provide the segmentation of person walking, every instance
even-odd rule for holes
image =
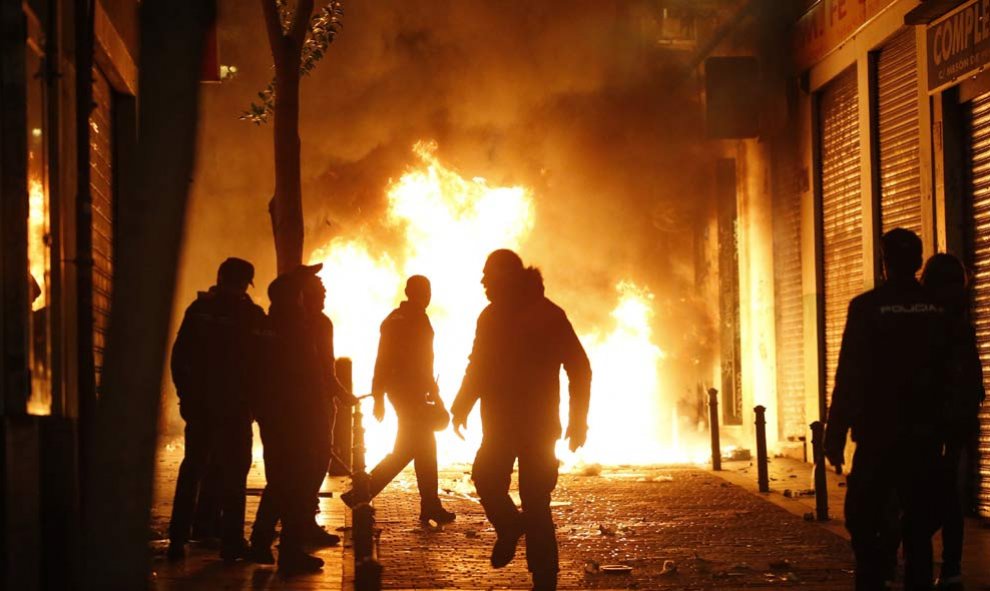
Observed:
[[[385,488],[410,461],[414,463],[420,499],[420,521],[424,523],[434,522],[440,525],[452,522],[456,516],[442,507],[438,494],[438,474],[436,441],[434,431],[436,415],[447,415],[433,374],[434,356],[434,331],[426,312],[432,298],[431,283],[423,275],[414,275],[407,280],[405,288],[406,299],[383,320],[372,386],[375,418],[381,423],[385,414],[384,397],[386,393],[398,417],[398,428],[393,450],[370,472],[370,497],[373,498]],[[354,491],[347,491],[341,498],[350,506],[354,504]]]
[[[556,590],[559,559],[550,502],[558,477],[558,463],[554,447],[561,435],[559,379],[561,365],[567,373],[569,385],[569,419],[565,435],[573,452],[585,444],[590,396],[591,369],[587,356],[564,311],[545,296],[542,276],[536,268],[526,268],[517,253],[503,249],[492,252],[486,260],[481,281],[490,303],[479,316],[474,343],[463,381],[451,409],[455,433],[460,435],[475,404],[480,401],[483,436],[471,473],[486,516],[498,535],[489,560],[494,568],[504,567],[513,559],[520,536],[526,535],[526,559],[535,590]],[[514,465],[517,460],[521,511],[508,494]]]
[[[895,577],[890,567],[896,564],[896,545],[889,544],[884,508],[895,497],[898,504],[905,565],[905,590],[931,589],[932,581],[932,537],[938,526],[937,506],[941,448],[939,419],[947,380],[949,328],[945,313],[932,294],[914,278],[921,266],[922,243],[915,233],[897,227],[882,236],[882,253],[885,281],[879,286],[851,300],[840,350],[825,439],[826,457],[837,467],[843,466],[847,433],[851,430],[856,446],[845,502],[845,517],[856,561],[856,590],[861,591],[881,589]]]
[[[948,591],[961,591],[963,587],[961,563],[963,549],[965,502],[971,487],[972,466],[977,453],[977,440],[979,432],[979,410],[985,396],[982,368],[977,345],[975,329],[969,316],[966,269],[960,260],[951,254],[941,253],[932,256],[925,265],[921,280],[944,309],[951,324],[950,356],[951,362],[947,404],[943,427],[943,462],[941,507],[942,523],[942,565],[936,587]]]
[[[251,370],[257,363],[259,351],[259,332],[265,324],[265,313],[251,299],[246,290],[253,284],[254,268],[248,261],[230,257],[219,266],[216,285],[204,292],[187,308],[172,351],[171,372],[178,393],[181,415],[185,422],[185,450],[177,480],[169,533],[170,543],[167,556],[174,560],[183,558],[193,522],[196,505],[208,467],[215,465],[219,487],[221,519],[221,556],[226,560],[242,559],[247,549],[244,534],[246,480],[251,462],[252,433],[250,403],[256,383]]]

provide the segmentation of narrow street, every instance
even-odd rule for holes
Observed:
[[[601,468],[595,467],[562,474],[553,500],[561,557],[560,589],[766,589],[786,587],[821,590],[842,590],[851,588],[852,557],[846,539],[704,469],[683,467],[643,467]],[[442,498],[447,508],[458,513],[457,521],[443,528],[422,527],[417,521],[418,501],[413,471],[405,470],[375,502],[380,538],[380,560],[384,568],[383,589],[529,589],[523,542],[512,565],[497,571],[488,566],[488,557],[495,535],[475,497],[467,466],[456,466],[441,473]],[[328,590],[352,588],[352,557],[346,538],[344,546],[318,552],[328,563],[321,574],[289,579],[280,578],[274,567],[240,563],[224,564],[213,550],[193,544],[185,563],[171,564],[164,559],[165,542],[152,541],[157,551],[152,578],[155,591],[214,589],[256,589]],[[182,450],[178,445],[162,451],[152,526],[153,535],[161,536],[166,529],[171,506],[171,488]],[[328,479],[319,520],[330,530],[340,528],[346,533],[350,518],[336,494],[347,486],[346,479]],[[254,463],[248,485],[253,491],[264,485],[260,460]],[[257,497],[252,495],[247,506],[249,524],[257,504]],[[630,573],[609,573],[612,564],[630,567]]]

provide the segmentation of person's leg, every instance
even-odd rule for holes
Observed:
[[[221,525],[222,483],[221,468],[214,456],[205,469],[196,502],[195,514],[192,526],[192,539],[203,540],[220,537]]]
[[[891,480],[893,476],[886,468],[890,458],[861,444],[855,452],[852,471],[848,477],[845,504],[846,527],[849,532],[856,563],[856,591],[871,591],[882,589],[887,575],[888,561],[882,540],[884,505],[895,486]]]
[[[211,436],[209,423],[202,417],[186,417],[184,456],[178,474],[169,531],[170,542],[176,546],[177,550],[189,539],[196,502],[203,476],[210,459]]]
[[[323,565],[323,561],[317,557],[308,555],[304,550],[307,528],[312,523],[312,458],[300,456],[299,445],[289,448],[297,453],[286,456],[285,461],[284,482],[278,488],[279,513],[282,517],[282,529],[278,560],[279,570],[285,574],[292,574],[319,570]]]
[[[520,512],[508,493],[512,471],[516,458],[514,442],[505,439],[499,440],[488,437],[484,437],[476,457],[472,471],[472,477],[482,506],[489,521],[496,531],[497,537],[490,559],[493,567],[499,568],[508,564],[514,556],[517,543],[524,531]]]
[[[905,573],[905,591],[926,590],[931,588],[933,577],[933,560],[932,537],[937,530],[940,522],[941,463],[940,446],[936,444],[920,444],[901,455],[898,483],[898,493],[902,501],[902,518]]]
[[[400,413],[396,437],[392,452],[386,455],[370,472],[369,489],[370,498],[374,498],[412,461],[417,443],[415,429],[410,423],[409,418]]]
[[[527,565],[533,576],[534,588],[548,590],[555,589],[559,562],[555,528],[550,507],[551,495],[556,485],[558,477],[558,461],[555,454],[555,441],[551,439],[531,442],[519,449],[519,485],[522,504],[522,518],[525,528]]]
[[[405,422],[407,431],[409,435],[409,453],[412,455],[420,500],[420,511],[421,517],[428,517],[433,513],[439,513],[442,509],[438,494],[438,474],[436,440],[434,433],[430,427],[407,419]],[[400,418],[400,426],[404,420]]]
[[[941,498],[942,514],[942,566],[940,580],[944,581],[960,576],[963,545],[964,523],[962,500],[962,478],[963,444],[959,442],[950,442],[946,445],[941,472],[942,494]]]
[[[224,428],[223,441],[218,445],[222,479],[222,552],[225,558],[237,558],[244,554],[246,547],[244,539],[245,506],[246,502],[246,480],[251,464],[252,431],[250,422],[242,421]]]

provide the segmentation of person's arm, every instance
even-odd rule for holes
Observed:
[[[175,385],[179,399],[188,401],[195,396],[192,392],[196,389],[195,379],[196,367],[196,362],[199,356],[196,350],[196,343],[200,338],[197,332],[196,321],[193,310],[187,308],[171,352],[170,366],[172,379]]]
[[[587,433],[587,418],[590,402],[592,373],[590,363],[585,351],[572,326],[566,316],[562,314],[561,335],[561,342],[562,364],[568,377],[569,389],[569,417],[565,437],[569,442],[570,451],[575,451],[584,445]]]
[[[332,403],[332,399],[336,399],[347,405],[352,405],[356,403],[356,398],[343,385],[336,376],[334,347],[333,343],[334,335],[332,322],[328,318],[323,317],[319,338],[317,343],[320,362],[325,365],[323,370],[328,388],[327,394],[331,398],[328,402]]]
[[[475,404],[479,400],[481,391],[480,376],[480,369],[484,362],[484,349],[486,337],[484,333],[484,322],[485,312],[478,319],[475,338],[469,360],[461,386],[450,408],[455,434],[462,437],[460,429],[465,428],[468,417]]]
[[[384,418],[385,414],[384,397],[390,377],[391,369],[395,366],[392,359],[393,337],[388,318],[381,324],[379,342],[372,382],[372,393],[374,402],[373,415],[380,423]]]
[[[848,432],[862,412],[864,392],[864,384],[870,348],[870,328],[868,324],[868,317],[861,302],[854,300],[849,307],[838,360],[832,397],[826,424],[825,453],[829,461],[838,468],[843,465],[846,440]]]

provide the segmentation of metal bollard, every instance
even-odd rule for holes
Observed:
[[[355,495],[355,504],[353,510],[352,534],[355,565],[355,590],[360,591],[377,591],[381,589],[381,565],[376,559],[374,549],[374,509],[370,503],[370,477],[366,470],[363,416],[359,403],[353,406],[353,456],[352,485]]]
[[[825,425],[820,421],[815,421],[810,426],[812,433],[812,441],[814,465],[814,483],[816,502],[816,520],[821,521],[829,521],[828,501],[827,470],[824,448],[824,433]]]
[[[765,416],[766,408],[761,405],[754,407],[756,418],[755,422],[756,428],[757,460],[759,491],[763,493],[769,493],[768,458],[766,436],[766,421]]]
[[[714,388],[708,389],[709,401],[709,413],[711,441],[712,465],[713,471],[721,471],[721,457],[720,436],[718,414],[718,390]]]
[[[352,449],[352,422],[346,414],[347,408],[341,405],[337,411],[334,423],[333,438],[333,451],[329,471],[330,476],[345,476],[350,475],[351,465],[353,461],[351,457]],[[352,369],[352,360],[346,357],[335,360],[335,372],[338,379],[348,392],[353,392]]]

